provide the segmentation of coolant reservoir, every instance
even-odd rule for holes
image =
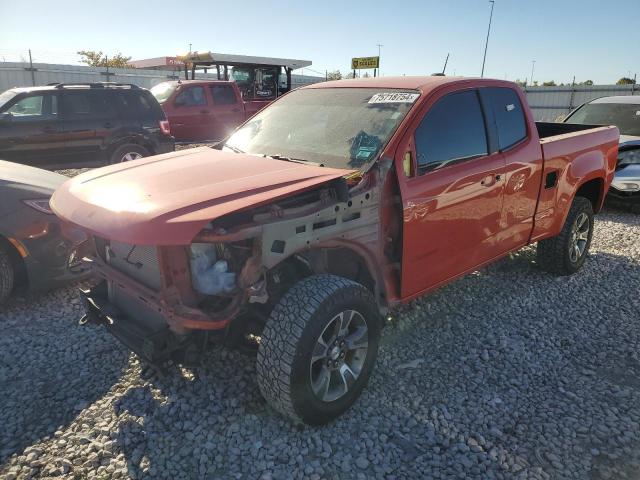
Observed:
[[[196,243],[191,245],[190,250],[190,263],[193,288],[198,292],[209,295],[216,295],[222,293],[228,293],[234,290],[236,273],[228,272],[228,266],[227,261],[222,259],[218,261],[215,246],[211,244]]]

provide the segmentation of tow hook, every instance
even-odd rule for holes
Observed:
[[[92,298],[89,295],[91,290],[86,290],[80,289],[80,296],[85,312],[85,313],[78,322],[80,326],[88,324],[101,325],[113,325],[114,321],[112,317],[103,313]]]

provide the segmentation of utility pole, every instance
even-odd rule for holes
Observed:
[[[380,59],[381,47],[385,46],[383,45],[378,43],[377,45],[378,49],[378,76],[381,76],[380,63]]]
[[[487,51],[490,32],[493,12],[495,0],[488,0],[491,4],[491,9],[489,23],[488,28],[485,45],[483,60],[481,75],[481,79],[483,77],[484,73],[485,64]]]
[[[530,79],[531,81],[531,86],[533,86],[533,79],[535,63],[537,61],[533,60],[532,61],[532,66]]]
[[[446,57],[442,72],[443,76],[445,74],[446,68],[448,61],[448,60],[450,53],[448,53]]]
[[[28,50],[29,54],[29,61],[30,65],[29,69],[31,73],[32,85],[34,86],[36,85],[35,80],[35,71],[33,67],[32,56],[32,54],[31,49]]]
[[[193,53],[192,52],[192,43],[189,43],[189,54]]]

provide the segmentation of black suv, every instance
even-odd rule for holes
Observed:
[[[12,161],[51,169],[74,166],[95,166],[120,162],[174,150],[174,139],[170,133],[169,123],[161,107],[150,92],[134,85],[110,83],[91,83],[87,84],[59,84],[37,87],[14,88],[0,94],[0,159]]]

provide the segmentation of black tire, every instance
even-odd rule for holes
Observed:
[[[348,279],[331,275],[315,275],[302,280],[291,288],[274,308],[262,334],[257,357],[257,380],[262,394],[273,408],[296,422],[318,425],[328,423],[343,413],[357,400],[368,381],[376,359],[380,336],[381,318],[372,295],[365,287]],[[332,322],[340,324],[341,312],[351,312],[352,324],[366,325],[366,349],[358,360],[361,364],[357,378],[350,376],[351,386],[346,380],[341,366],[328,374],[326,395],[332,382],[336,385],[343,383],[346,393],[335,399],[322,401],[314,391],[312,385],[314,366],[318,365],[325,370],[325,361],[332,364],[330,357],[334,360],[341,361],[343,365],[356,360],[358,350],[349,350],[345,357],[335,358],[331,357],[335,349],[325,348],[326,356],[318,363],[312,363],[312,354],[322,334],[333,333]],[[347,340],[357,333],[347,333],[341,337],[337,331],[339,339]],[[353,342],[361,345],[362,334]]]
[[[127,156],[135,157],[135,156],[139,155],[138,159],[139,158],[145,157],[150,155],[150,153],[145,147],[135,144],[125,144],[115,149],[112,153],[110,157],[109,164],[116,164],[131,160],[136,159],[136,158],[132,158],[127,159]]]
[[[537,249],[537,263],[544,270],[555,275],[562,276],[571,275],[577,272],[583,265],[588,253],[592,239],[594,222],[594,217],[592,203],[584,197],[576,197],[572,204],[564,225],[559,235],[538,242]],[[581,253],[572,258],[575,238],[575,229],[578,221],[583,218],[584,214],[588,220],[588,232],[580,232],[586,235],[584,247]]]
[[[4,303],[9,296],[13,289],[15,276],[13,265],[9,254],[1,244],[0,247],[0,305]]]

